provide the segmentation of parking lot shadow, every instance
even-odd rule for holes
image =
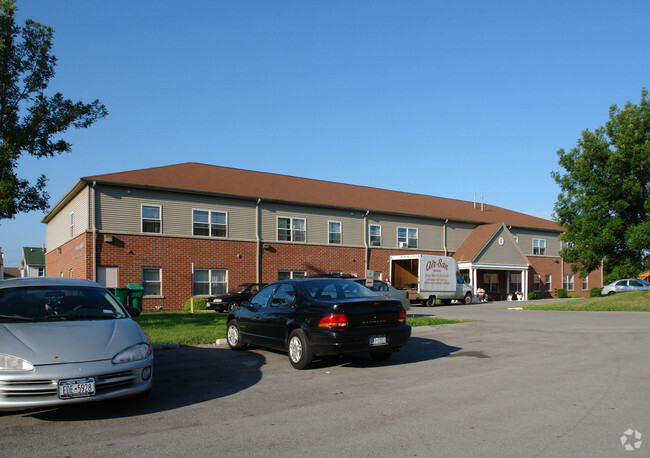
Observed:
[[[389,365],[397,365],[410,364],[449,356],[456,352],[462,350],[462,348],[448,345],[436,340],[419,337],[411,337],[408,343],[384,362],[373,361],[367,353],[361,353],[347,354],[340,357],[325,358],[315,362],[314,368],[322,368],[331,366],[354,367],[359,367]]]
[[[182,347],[175,349],[156,351],[154,363],[154,384],[150,395],[143,399],[129,398],[72,405],[53,409],[25,411],[22,415],[29,415],[47,421],[86,421],[98,419],[130,417],[170,410],[224,397],[246,389],[258,383],[261,378],[261,368],[266,362],[265,356],[250,352],[234,352],[228,349],[207,347]]]

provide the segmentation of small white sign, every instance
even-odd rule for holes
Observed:
[[[366,270],[366,278],[365,283],[366,287],[372,287],[374,283],[374,270]]]

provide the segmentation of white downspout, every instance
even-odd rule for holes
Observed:
[[[96,207],[96,190],[95,192],[96,181],[93,181],[92,186],[92,203],[93,207],[92,216],[92,223],[93,243],[92,247],[93,253],[92,257],[93,269],[93,276],[92,280],[97,281],[96,274],[97,270],[96,237],[96,216],[97,212]]]
[[[366,273],[369,269],[369,253],[368,234],[368,230],[367,217],[370,211],[368,210],[367,210],[364,215],[364,242],[365,254],[365,258],[364,260],[365,264],[364,279],[366,275]]]
[[[256,220],[255,218],[256,224],[256,284],[261,282],[260,276],[261,268],[261,260],[260,262],[261,255],[260,246],[261,242],[261,238],[259,233],[260,227],[259,207],[261,202],[261,198],[258,198],[256,205]]]

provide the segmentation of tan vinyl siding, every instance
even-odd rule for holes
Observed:
[[[526,260],[522,256],[514,243],[502,228],[500,229],[491,240],[487,247],[482,251],[476,259],[477,263],[508,265],[517,265],[525,264]],[[499,245],[499,238],[503,238],[503,244]]]
[[[98,191],[98,204],[101,214],[97,229],[107,232],[115,232],[141,234],[141,205],[148,205],[161,206],[162,230],[162,235],[193,237],[193,209],[226,212],[228,225],[228,239],[245,240],[255,240],[255,202],[251,201],[223,198],[216,196],[206,196],[166,192],[103,186]]]
[[[48,252],[64,244],[73,238],[83,233],[90,228],[89,223],[89,188],[85,187],[46,225],[46,242]],[[71,238],[70,227],[70,215],[74,211],[74,232]]]
[[[472,232],[476,226],[460,223],[450,221],[447,225],[447,249],[451,251],[455,251]]]
[[[306,244],[329,244],[328,222],[333,221],[341,222],[342,234],[342,246],[363,246],[364,230],[364,225],[363,213],[351,211],[332,210],[270,203],[261,203],[262,240],[266,242],[277,242],[277,221],[279,217],[298,218],[304,218],[306,222]]]
[[[545,256],[558,257],[561,246],[561,242],[559,239],[559,233],[539,231],[534,231],[522,229],[513,229],[510,230],[513,237],[518,237],[518,246],[525,256],[533,256],[533,239],[542,239],[546,240],[546,251]]]
[[[376,224],[381,225],[382,237],[382,247],[387,248],[398,248],[397,243],[397,227],[416,228],[418,231],[418,249],[423,250],[430,250],[441,251],[444,249],[443,244],[443,221],[431,220],[425,220],[387,215],[374,215],[368,219],[368,224]]]

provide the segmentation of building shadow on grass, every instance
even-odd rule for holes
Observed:
[[[223,348],[190,346],[173,349],[156,351],[154,362],[154,384],[150,393],[145,399],[127,398],[78,404],[47,409],[13,412],[47,421],[90,421],[99,419],[131,417],[172,410],[225,397],[244,390],[258,383],[262,377],[261,368],[267,361],[263,355],[251,352],[236,352]]]

